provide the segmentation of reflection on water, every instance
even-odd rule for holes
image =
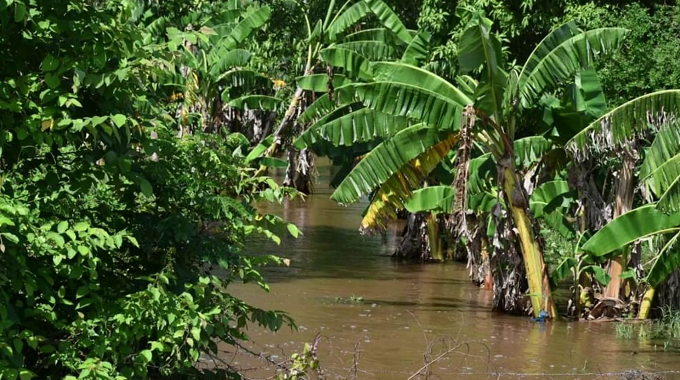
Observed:
[[[279,247],[253,240],[248,248],[252,252],[277,254],[292,259],[289,268],[267,268],[264,274],[273,289],[268,294],[255,286],[243,285],[233,288],[236,295],[259,307],[287,311],[300,327],[298,332],[285,330],[275,334],[252,328],[250,334],[256,348],[281,359],[300,349],[305,342],[311,342],[317,333],[321,333],[320,358],[329,379],[350,377],[356,346],[358,350],[357,374],[359,379],[406,379],[424,365],[424,353],[429,346],[433,359],[457,343],[469,343],[431,365],[432,375],[441,378],[486,379],[494,372],[507,373],[500,378],[515,378],[522,374],[574,374],[562,378],[609,378],[584,373],[604,374],[629,369],[654,371],[665,370],[680,370],[680,354],[665,351],[651,342],[616,339],[612,323],[535,323],[526,318],[508,316],[491,312],[491,293],[474,287],[469,281],[465,267],[461,264],[425,265],[398,262],[389,257],[395,246],[394,230],[389,232],[387,238],[361,236],[357,230],[365,203],[344,208],[329,200],[330,191],[326,186],[331,168],[322,166],[315,194],[303,201],[292,201],[282,206],[269,206],[265,211],[275,213],[298,225],[304,235],[297,239],[285,238]],[[340,303],[334,299],[353,296],[363,297],[363,303]],[[271,375],[260,361],[256,364],[262,370],[249,373],[255,377]],[[242,364],[249,359],[238,356],[229,359]],[[529,375],[522,378],[550,378],[545,376]]]

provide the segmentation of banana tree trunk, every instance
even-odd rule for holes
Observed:
[[[435,213],[431,213],[428,218],[427,223],[427,233],[428,243],[430,250],[430,254],[433,259],[441,262],[445,261],[442,248],[442,243],[440,235],[439,224],[438,219]]]
[[[624,152],[622,166],[616,190],[614,217],[615,218],[631,210],[633,204],[634,180],[635,157],[629,152]],[[627,257],[628,250],[623,250],[620,255],[612,259],[608,266],[608,270],[611,280],[604,291],[604,297],[618,299],[620,295],[620,291],[622,282],[620,276],[625,269],[627,262]]]
[[[656,289],[651,286],[645,293],[643,297],[638,315],[638,319],[648,319],[651,308]]]
[[[538,317],[541,311],[545,311],[550,314],[550,318],[554,318],[557,313],[552,298],[547,269],[539,242],[536,238],[528,209],[528,197],[517,180],[511,158],[506,160],[507,164],[503,170],[503,189],[511,211],[515,226],[517,228],[524,262],[534,316]]]

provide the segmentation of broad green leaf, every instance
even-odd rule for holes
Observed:
[[[397,54],[396,49],[391,45],[378,41],[353,41],[351,42],[345,42],[335,45],[335,47],[353,51],[357,53],[371,61],[380,61],[393,59]]]
[[[594,235],[583,245],[582,249],[586,252],[599,256],[604,255],[624,247],[640,239],[651,236],[671,232],[680,229],[680,213],[668,215],[656,209],[654,204],[640,207],[624,214],[616,218],[610,222]]]
[[[607,272],[599,265],[591,265],[583,268],[582,267],[582,271],[589,272],[593,274],[595,279],[600,285],[605,286],[610,282],[611,278]]]
[[[272,135],[263,140],[263,141],[254,147],[245,159],[246,162],[250,162],[261,156],[271,145],[274,141],[274,136]]]
[[[370,80],[372,79],[372,75],[370,67],[370,63],[368,59],[360,54],[348,49],[344,48],[331,47],[321,51],[321,56],[325,62],[335,67],[340,67],[345,69],[349,77],[357,79]]]
[[[210,68],[210,74],[215,77],[218,77],[224,73],[234,68],[238,68],[247,66],[251,58],[251,54],[249,51],[241,49],[235,49],[228,51],[220,51],[218,57],[216,57],[217,61]]]
[[[351,27],[355,25],[371,11],[366,3],[359,1],[348,8],[332,22],[327,31],[328,36],[331,42],[337,41],[338,37],[347,31]]]
[[[411,35],[397,15],[393,12],[391,8],[381,0],[363,0],[384,26],[393,32],[403,41],[409,45],[413,39]]]
[[[563,280],[567,278],[572,274],[572,270],[577,266],[577,262],[575,258],[571,257],[565,257],[550,275],[551,286],[554,288]]]
[[[453,207],[453,202],[455,194],[455,190],[450,186],[431,186],[415,191],[410,199],[405,203],[405,207],[409,212],[414,213],[429,211],[433,211],[439,213],[451,214]]]
[[[116,115],[111,116],[111,119],[118,128],[121,128],[126,125],[125,124],[127,119],[125,115],[120,114],[116,114]]]
[[[665,115],[672,114],[676,115],[680,113],[680,90],[664,90],[641,96],[613,109],[596,120],[566,143],[566,148],[576,156],[588,154],[590,150],[613,147],[623,143],[638,133],[650,129],[655,130],[660,123],[649,123],[649,118],[656,120],[667,117]]]
[[[428,57],[429,52],[430,48],[430,44],[431,34],[425,30],[420,30],[415,36],[405,51],[401,59],[402,62],[407,64],[416,65],[420,62],[425,61]]]
[[[246,95],[229,101],[228,106],[235,108],[242,109],[266,110],[270,111],[274,111],[279,109],[282,105],[282,100],[278,98],[270,96],[262,95]]]
[[[392,62],[376,62],[371,65],[374,75],[376,81],[401,83],[417,87],[446,97],[452,101],[462,106],[470,104],[474,102],[463,92],[444,79],[430,72],[408,64]]]
[[[397,116],[405,116],[423,123],[442,129],[453,131],[460,129],[460,122],[462,106],[443,96],[428,90],[407,84],[392,82],[375,82],[364,84],[352,84],[336,89],[337,98],[345,104],[354,101],[361,101],[367,107],[385,113]]]
[[[58,224],[57,228],[57,232],[61,234],[62,234],[68,229],[69,223],[66,221],[62,221]]]
[[[401,40],[395,33],[390,30],[386,28],[375,28],[373,29],[366,29],[347,35],[343,40],[343,42],[366,41],[377,41],[385,43],[394,46],[399,46],[403,48],[407,48],[408,44]]]
[[[579,33],[561,42],[550,51],[539,59],[532,71],[524,71],[519,79],[518,86],[522,106],[528,108],[545,92],[555,89],[561,84],[571,81],[579,70],[590,68],[596,58],[609,53],[620,46],[627,30],[622,28],[600,28]]]
[[[304,76],[296,78],[297,84],[302,89],[307,91],[318,92],[328,92],[328,74],[311,74],[313,75]],[[352,81],[343,75],[337,74],[332,75],[332,83],[334,88],[340,87],[351,83]]]
[[[552,143],[543,137],[541,136],[532,136],[514,140],[515,162],[516,165],[521,168],[527,168],[539,162],[552,147]]]
[[[362,159],[334,192],[330,198],[342,204],[350,204],[355,202],[363,195],[368,194],[380,186],[405,165],[436,144],[448,138],[450,134],[439,132],[434,128],[424,125],[418,125],[402,130],[390,139],[384,142],[370,152]]]
[[[321,125],[316,125],[309,128],[302,134],[295,143],[296,148],[301,149],[307,147],[311,147],[318,155],[324,155],[324,153],[313,147],[318,142],[328,142],[335,146],[350,146],[358,143],[362,143],[386,138],[409,126],[408,119],[404,117],[385,114],[371,109],[364,108],[340,117]]]
[[[221,42],[221,46],[229,50],[236,48],[241,43],[254,31],[258,29],[268,21],[271,15],[271,8],[264,6],[252,12],[237,25],[233,29],[229,35]]]

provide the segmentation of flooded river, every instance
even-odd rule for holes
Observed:
[[[407,379],[429,361],[450,350],[430,367],[430,378],[448,379],[527,378],[545,379],[552,378],[569,379],[620,378],[612,373],[628,370],[659,371],[680,370],[680,354],[676,351],[664,351],[663,342],[617,339],[613,323],[569,323],[560,321],[544,324],[532,322],[529,318],[507,316],[491,312],[491,292],[479,289],[471,284],[464,264],[418,264],[398,262],[390,258],[396,242],[393,230],[386,238],[360,236],[358,228],[365,202],[346,208],[337,205],[328,198],[331,192],[327,185],[331,168],[322,167],[314,194],[305,200],[266,209],[298,225],[304,235],[297,239],[286,238],[279,247],[252,241],[248,250],[260,253],[273,253],[291,259],[291,267],[266,269],[264,273],[272,288],[269,294],[252,284],[233,287],[236,295],[260,308],[286,310],[296,321],[300,331],[286,329],[274,334],[252,327],[249,332],[255,348],[281,361],[320,334],[319,356],[327,378],[384,379]],[[228,356],[229,361],[260,368],[248,374],[256,378],[265,378],[275,369],[241,355]],[[680,375],[666,373],[663,378],[680,378]]]

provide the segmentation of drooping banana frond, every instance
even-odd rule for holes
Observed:
[[[347,72],[348,76],[354,79],[371,80],[372,78],[372,74],[370,66],[370,61],[362,55],[352,50],[346,48],[334,47],[321,50],[321,56],[325,62],[334,67],[341,67]]]
[[[397,55],[397,51],[394,46],[380,41],[354,41],[350,42],[345,42],[335,45],[336,48],[347,49],[355,52],[366,58],[370,61],[380,61],[394,59]]]
[[[491,30],[492,21],[480,15],[476,15],[470,22],[463,33],[458,48],[458,60],[461,72],[465,74],[483,67],[482,73],[483,79],[477,89],[477,108],[493,116],[497,123],[501,121],[502,113],[502,103],[507,82],[507,76],[503,69],[504,64],[500,40]]]
[[[314,149],[315,144],[322,142],[328,142],[335,146],[349,146],[359,143],[363,143],[380,139],[385,139],[408,127],[409,123],[407,117],[395,116],[386,114],[370,109],[365,108],[348,114],[320,125],[318,124],[305,130],[295,143],[296,149],[302,149],[309,146],[315,153],[321,154]]]
[[[423,212],[427,211],[432,212],[450,214],[453,209],[453,199],[455,195],[455,189],[450,186],[431,186],[415,191],[410,199],[406,202],[405,207],[411,213]]]
[[[680,90],[665,90],[641,96],[618,107],[600,117],[566,143],[566,147],[579,160],[590,155],[590,150],[606,150],[614,148],[632,138],[638,133],[645,130],[655,130],[674,121],[680,111]]]
[[[583,251],[590,253],[597,256],[601,256],[622,248],[640,239],[652,236],[673,232],[680,230],[680,213],[670,215],[656,209],[654,204],[640,207],[624,214],[611,221],[590,238],[582,247]]]
[[[261,74],[251,70],[243,69],[237,69],[225,73],[220,76],[217,82],[233,89],[237,89],[241,92],[251,92],[260,89],[270,89],[273,85],[271,79]]]
[[[339,36],[340,36],[371,12],[371,10],[365,2],[359,1],[348,8],[333,21],[327,30],[328,37],[331,42],[337,41]]]
[[[425,177],[436,168],[439,164],[448,154],[459,138],[458,134],[452,134],[443,140],[435,144],[417,157],[404,165],[384,182],[374,196],[364,215],[361,225],[364,232],[384,228],[387,222],[396,218],[396,211],[405,208],[405,202],[410,199],[415,189],[419,189]]]
[[[521,88],[525,86],[529,76],[537,67],[542,60],[561,44],[581,32],[574,21],[572,20],[560,26],[548,34],[535,48],[530,55],[520,72],[518,82],[518,88]]]
[[[473,100],[460,90],[444,79],[430,72],[408,64],[393,62],[376,62],[371,65],[375,81],[402,83],[417,87],[446,97],[452,101],[462,106],[472,104]]]
[[[235,49],[230,51],[217,53],[215,51],[215,56],[210,59],[216,62],[210,66],[210,73],[213,77],[218,78],[222,74],[232,69],[247,66],[250,61],[252,55],[249,51],[241,49]]]
[[[324,93],[328,91],[328,74],[313,74],[311,75],[303,76],[296,78],[297,85],[305,91]],[[350,79],[343,75],[337,74],[333,74],[332,81],[333,87],[336,88],[352,83]]]
[[[374,13],[384,26],[393,32],[403,41],[408,44],[410,44],[412,40],[412,36],[397,15],[393,12],[391,8],[381,0],[363,0],[368,6],[370,10]]]
[[[364,157],[333,193],[330,198],[342,204],[350,204],[355,202],[362,196],[370,193],[383,184],[408,163],[437,144],[451,138],[451,132],[442,132],[428,125],[417,125],[403,130],[379,145]],[[416,167],[420,166],[420,162],[416,162]]]
[[[406,48],[409,45],[403,41],[392,31],[386,28],[376,28],[372,29],[366,29],[347,35],[343,40],[343,42],[370,41],[377,41],[385,43],[392,46],[398,46],[402,48]]]
[[[228,106],[235,108],[242,109],[254,109],[274,111],[278,109],[282,106],[282,99],[270,96],[260,95],[246,95],[229,101]]]
[[[428,58],[428,54],[430,50],[430,46],[431,34],[425,30],[420,30],[422,31],[418,31],[404,53],[401,60],[402,62],[407,64],[416,65],[420,62],[425,60]]]
[[[271,16],[271,9],[266,6],[259,8],[250,13],[233,28],[227,37],[224,38],[219,44],[220,48],[224,48],[227,50],[231,50],[237,47],[241,43],[254,31],[260,28],[268,21]]]
[[[514,140],[515,163],[518,167],[527,168],[540,161],[549,150],[552,149],[553,144],[548,140],[541,136],[533,136]]]
[[[672,236],[658,255],[655,260],[655,261],[646,278],[647,283],[653,288],[655,288],[662,283],[674,272],[680,267],[680,253],[677,248],[676,244],[680,236],[680,232]]]
[[[567,238],[573,238],[575,234],[573,223],[569,222],[568,211],[573,201],[574,196],[574,192],[570,189],[567,181],[551,181],[543,184],[536,188],[530,198],[530,208],[534,217],[543,219],[546,224]]]
[[[680,175],[680,125],[675,123],[658,132],[651,146],[647,152],[639,173],[639,177],[658,198],[662,197],[669,187]]]
[[[353,101],[361,101],[365,106],[381,112],[397,116],[405,116],[423,123],[443,129],[459,130],[462,106],[448,98],[426,89],[402,83],[388,82],[375,82],[373,83],[347,85],[336,89],[336,94],[339,101],[346,103]]]
[[[522,107],[528,108],[547,91],[557,88],[561,84],[572,80],[577,71],[591,67],[595,59],[614,50],[619,47],[628,30],[621,28],[600,28],[579,33],[561,42],[536,62],[531,62],[535,65],[531,71],[524,71],[518,82],[518,89]]]

